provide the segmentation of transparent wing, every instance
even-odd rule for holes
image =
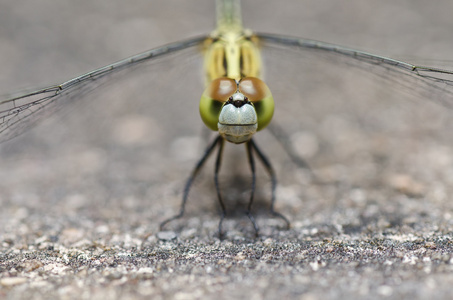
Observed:
[[[306,39],[290,37],[279,35],[261,33],[258,35],[261,41],[267,45],[276,47],[280,46],[287,47],[304,51],[315,51],[322,55],[322,52],[326,52],[336,58],[336,62],[341,60],[345,63],[353,66],[361,68],[382,77],[398,83],[402,88],[406,88],[431,100],[437,101],[451,108],[453,107],[453,71],[439,68],[416,65],[398,60],[377,55],[333,44]]]
[[[344,192],[350,192],[354,188],[368,188],[368,196],[374,193],[389,196],[396,190],[424,196],[434,182],[452,183],[450,173],[453,160],[453,127],[451,122],[453,115],[453,72],[439,68],[423,67],[339,46],[315,41],[268,34],[259,34],[265,66],[264,76],[274,96],[276,107],[273,124],[280,128],[279,134],[283,136],[300,156],[304,158],[315,172],[327,182],[337,182],[349,186]],[[294,173],[280,171],[283,176],[281,182],[292,182],[300,188],[299,194],[307,193]],[[275,161],[282,157],[282,148],[267,147]],[[272,138],[256,137],[263,140],[261,144],[272,143]],[[284,161],[276,161],[277,168],[285,165]],[[337,197],[350,197],[345,195]]]
[[[22,133],[34,124],[60,108],[68,102],[75,102],[102,85],[106,82],[111,81],[112,77],[131,70],[158,59],[185,49],[196,48],[207,37],[198,37],[170,44],[141,53],[74,78],[60,84],[17,96],[11,98],[0,102],[0,142],[8,140]]]

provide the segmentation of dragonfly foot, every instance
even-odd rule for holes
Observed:
[[[255,219],[251,213],[250,211],[246,211],[246,214],[252,223],[255,231],[255,237],[258,237],[259,235],[259,228],[256,223]]]

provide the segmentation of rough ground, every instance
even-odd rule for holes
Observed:
[[[142,69],[134,70],[85,97],[66,107],[20,137],[0,145],[0,299],[201,299],[206,298],[281,299],[450,299],[453,280],[453,148],[451,112],[433,100],[450,98],[432,89],[422,96],[417,88],[408,88],[405,80],[392,79],[393,73],[373,68],[379,76],[370,76],[361,68],[327,55],[274,49],[267,52],[266,77],[278,103],[275,120],[285,130],[296,152],[310,162],[317,179],[291,161],[276,140],[264,131],[257,139],[277,169],[279,181],[277,208],[291,220],[291,230],[283,230],[281,221],[268,215],[270,185],[261,166],[254,212],[262,233],[257,239],[250,223],[243,213],[248,198],[250,178],[242,147],[227,147],[221,181],[229,215],[224,224],[226,235],[222,241],[217,236],[218,213],[212,179],[212,160],[192,190],[186,217],[167,225],[166,231],[158,232],[158,223],[177,212],[185,179],[202,151],[203,133],[198,120],[196,103],[202,88],[197,58],[189,51]],[[58,82],[146,49],[209,31],[213,27],[212,1],[190,1],[196,5],[177,6],[166,1],[138,1],[133,7],[122,1],[80,1],[74,2],[39,1],[6,1],[0,10],[0,93]],[[382,54],[451,60],[451,0],[438,3],[379,1],[309,1],[259,6],[252,1],[244,1],[245,24],[256,29],[307,37],[352,46]],[[436,60],[423,63],[448,65]]]

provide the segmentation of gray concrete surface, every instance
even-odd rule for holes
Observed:
[[[378,76],[368,74],[365,69],[328,55],[275,49],[266,52],[266,77],[278,103],[275,121],[285,129],[297,152],[309,162],[320,181],[311,180],[307,171],[297,168],[273,137],[263,131],[257,138],[277,169],[279,181],[277,208],[293,222],[290,230],[283,230],[281,222],[268,215],[270,182],[260,166],[255,213],[262,236],[254,238],[253,228],[244,214],[250,177],[242,147],[227,147],[220,181],[230,215],[225,222],[226,238],[219,241],[216,230],[219,218],[212,177],[212,160],[192,189],[186,216],[168,226],[166,233],[157,231],[159,222],[177,212],[185,179],[202,151],[203,138],[196,105],[202,90],[198,57],[189,51],[132,71],[59,111],[20,137],[0,145],[0,298],[11,299],[202,299],[206,298],[281,299],[449,299],[453,280],[453,205],[451,201],[453,182],[453,160],[451,112],[437,103],[436,99],[452,100],[434,89],[421,94],[415,82],[389,77],[396,74],[375,68]],[[150,48],[191,36],[209,32],[214,24],[212,1],[40,1],[3,1],[0,5],[0,94],[58,82]],[[244,1],[245,24],[256,30],[300,36],[345,45],[393,57],[410,59],[448,67],[453,59],[451,1],[290,1],[280,2]]]

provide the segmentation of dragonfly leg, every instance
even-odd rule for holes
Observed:
[[[263,164],[269,175],[271,179],[272,188],[271,203],[270,210],[271,214],[283,220],[286,224],[286,228],[289,229],[290,227],[290,223],[288,219],[282,214],[280,213],[275,210],[276,193],[277,181],[275,171],[274,171],[270,162],[266,156],[265,156],[254,142],[252,138],[248,143],[250,146],[256,153]]]
[[[223,237],[222,224],[224,219],[226,215],[226,208],[221,195],[219,183],[218,178],[219,171],[220,171],[222,155],[223,153],[224,139],[219,136],[218,139],[219,147],[216,160],[214,178],[215,186],[218,198],[219,203],[221,208],[221,214],[219,223],[218,228],[219,237],[221,238]]]
[[[253,151],[254,144],[253,143],[251,139],[250,141],[246,143],[247,153],[250,167],[252,174],[252,180],[251,193],[249,203],[247,209],[246,214],[252,223],[255,230],[255,234],[257,237],[259,233],[259,229],[253,216],[251,212],[254,196],[256,185],[256,179],[255,164],[252,151]]]
[[[177,219],[181,218],[184,214],[185,210],[185,206],[188,199],[189,192],[193,182],[207,159],[211,154],[215,147],[219,145],[219,147],[223,148],[223,139],[220,135],[206,148],[205,152],[201,158],[197,163],[186,183],[183,194],[183,199],[180,208],[180,212],[176,215],[169,218],[160,223],[159,229],[162,230],[165,225],[170,222]]]

